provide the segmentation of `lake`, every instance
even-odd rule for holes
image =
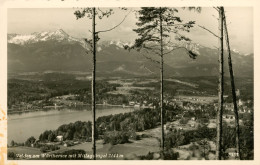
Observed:
[[[8,135],[8,145],[13,140],[16,142],[25,142],[30,136],[34,136],[38,140],[39,135],[46,130],[54,130],[63,124],[68,124],[72,122],[81,121],[92,121],[92,115],[91,108],[90,106],[82,110],[67,109],[57,110],[37,111],[18,114],[8,114],[8,127],[7,131]],[[133,111],[133,108],[123,108],[120,106],[117,107],[111,106],[96,105],[97,110],[96,113],[96,119],[101,116],[106,116],[112,114],[116,114],[129,112]]]

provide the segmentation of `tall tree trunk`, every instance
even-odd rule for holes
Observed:
[[[223,7],[220,7],[219,10],[219,84],[218,95],[219,99],[218,100],[218,104],[217,123],[217,129],[216,148],[216,158],[217,160],[221,160],[222,152],[222,124],[223,106],[223,89],[224,81],[223,62],[223,23]]]
[[[231,54],[229,40],[228,32],[227,27],[225,13],[223,14],[224,20],[224,25],[225,35],[226,43],[228,51],[228,61],[230,77],[231,82],[232,94],[234,109],[235,118],[236,130],[236,148],[238,155],[238,156],[241,161],[240,144],[240,140],[239,123],[239,118],[238,113],[237,100],[236,96],[235,85],[233,73],[232,64]],[[224,13],[224,8],[223,11]]]
[[[162,128],[161,135],[161,148],[163,152],[164,149],[164,121],[163,100],[164,99],[163,96],[163,91],[164,93],[163,86],[163,35],[162,22],[162,18],[161,7],[160,10],[160,45],[161,53],[160,51],[161,55],[160,67],[161,75],[161,101],[160,99],[161,103],[161,130]]]
[[[96,95],[95,87],[96,69],[96,39],[95,34],[96,36],[95,25],[95,8],[96,7],[92,8],[92,17],[93,15],[92,22],[92,37],[93,55],[93,62],[92,79],[92,118],[92,141],[93,159],[96,160],[96,143],[95,139],[96,135],[96,120],[95,122],[96,114],[96,104],[95,93]]]

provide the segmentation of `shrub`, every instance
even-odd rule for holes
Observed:
[[[189,120],[189,118],[183,118],[180,120],[180,124],[187,124]]]
[[[126,132],[118,131],[113,131],[105,133],[104,137],[104,141],[105,145],[107,143],[113,144],[111,145],[121,144],[129,142],[129,136]]]
[[[16,158],[16,154],[13,152],[8,152],[7,156],[8,158],[9,159],[15,160],[14,159]]]
[[[40,149],[40,151],[44,153],[48,151],[50,149],[46,146],[42,146]]]

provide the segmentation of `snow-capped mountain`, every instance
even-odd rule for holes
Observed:
[[[91,70],[91,54],[86,51],[87,47],[84,40],[72,37],[60,29],[59,30],[46,32],[36,32],[29,35],[12,34],[8,34],[8,72],[15,72],[42,71],[48,70],[61,71],[87,71]],[[133,43],[116,40],[117,41],[101,41],[98,42],[97,49],[97,72],[104,74],[121,74],[146,75],[151,74],[150,71],[159,74],[158,66],[146,58],[140,53],[133,50],[130,52],[124,49],[124,45],[129,45],[130,47]],[[185,49],[178,49],[165,56],[165,74],[173,76],[212,76],[218,74],[218,50],[197,44],[191,45],[182,45],[199,55],[196,60],[190,58]],[[253,76],[253,61],[254,55],[252,54],[246,56],[236,52],[237,51],[232,51],[232,57],[233,67],[235,75],[244,76]],[[225,60],[225,73],[228,73],[227,60]],[[146,54],[146,56],[150,56],[150,54]],[[143,68],[149,68],[148,70]]]
[[[240,54],[240,52],[236,49],[231,50],[236,53]]]
[[[124,48],[125,45],[131,46],[135,43],[131,42],[129,42],[117,40],[109,40],[111,41],[104,40],[106,41],[102,41],[98,43],[98,45],[104,47],[108,47],[112,45],[114,45],[118,48]]]
[[[59,30],[53,31],[35,32],[31,34],[24,34],[26,35],[18,34],[8,34],[8,39],[7,37],[8,43],[18,44],[19,45],[23,45],[35,43],[40,42],[52,40],[60,42],[65,41],[73,43],[78,43],[84,48],[88,48],[84,40],[80,38],[76,38],[69,35],[61,29],[57,29]],[[130,46],[134,44],[130,42],[125,42],[117,40],[115,41],[104,41],[98,42],[98,51],[102,51],[102,47],[109,47],[110,45],[114,45],[118,47],[119,48],[124,48],[124,44]]]
[[[16,34],[8,34],[8,43],[10,43],[22,45],[35,43],[43,41],[53,40],[58,41],[78,42],[82,45],[84,45],[84,41],[82,39],[78,39],[73,37],[69,35],[61,29],[57,29],[59,30],[53,31],[36,32],[31,34],[26,35]]]

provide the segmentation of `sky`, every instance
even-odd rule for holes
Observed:
[[[34,32],[50,31],[54,31],[58,29],[63,29],[65,32],[74,37],[81,38],[91,37],[91,21],[87,18],[77,19],[73,13],[80,8],[8,8],[7,29],[8,33],[26,34],[30,34]],[[254,49],[253,47],[254,43],[253,16],[253,7],[225,7],[231,48],[232,50],[236,50],[244,54],[253,53]],[[176,8],[180,11],[176,15],[181,17],[182,21],[197,21],[195,26],[187,35],[193,42],[198,43],[204,46],[213,47],[217,47],[218,43],[218,39],[205,30],[197,26],[197,25],[204,26],[216,34],[218,34],[218,19],[217,21],[218,14],[216,10],[208,7],[203,7],[201,13],[197,13],[193,11],[189,11],[181,8]],[[129,42],[133,42],[137,35],[132,29],[136,28],[136,23],[138,19],[132,11],[120,26],[112,31],[100,34],[101,40],[119,40]],[[108,18],[105,18],[101,20],[97,20],[97,30],[106,30],[118,24],[129,11],[122,11],[117,8],[114,8],[114,14]],[[132,10],[138,10],[136,8]]]

